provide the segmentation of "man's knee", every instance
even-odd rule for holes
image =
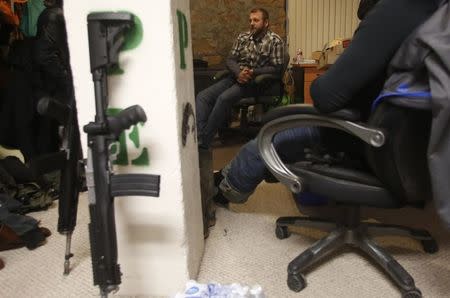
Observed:
[[[196,103],[196,104],[201,103],[207,103],[209,100],[208,92],[206,88],[205,90],[200,91],[197,95],[195,99]]]
[[[241,99],[241,96],[233,93],[228,92],[223,92],[217,99],[217,103],[215,104],[221,106],[226,107],[231,107]]]

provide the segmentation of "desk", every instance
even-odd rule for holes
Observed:
[[[305,104],[312,104],[313,102],[310,93],[310,87],[313,81],[327,70],[323,69],[317,69],[317,64],[292,64],[292,68],[293,72],[295,86],[297,91],[303,92],[303,94],[297,94],[296,92],[296,97],[303,97]],[[303,77],[303,81],[301,81],[300,77]]]

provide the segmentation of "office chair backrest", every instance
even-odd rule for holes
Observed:
[[[374,173],[387,188],[390,191],[400,200],[400,205],[423,205],[424,201],[428,200],[432,198],[429,173],[427,162],[427,150],[431,125],[431,112],[427,110],[419,110],[404,108],[386,102],[379,105],[374,112],[369,120],[369,124],[383,129],[386,135],[386,144],[379,148],[371,147],[367,146],[367,153],[368,161]]]
[[[289,52],[287,47],[285,48],[284,57],[282,72],[282,75],[284,75],[284,74],[288,68],[290,61],[290,57]]]
[[[289,65],[290,59],[289,53],[287,48],[285,48],[283,59],[283,64],[278,77],[276,81],[272,79],[265,81],[261,81],[265,84],[267,84],[263,90],[258,96],[258,102],[260,103],[272,105],[276,106],[280,103],[285,92],[284,85],[284,75],[287,70]],[[244,100],[243,105],[249,104]],[[274,103],[274,97],[278,97],[278,98]],[[256,80],[257,82],[258,78],[257,76]]]
[[[264,92],[264,94],[276,95],[280,97],[280,101],[283,96],[285,91],[284,80],[284,76],[289,67],[290,59],[290,58],[287,46],[285,49],[283,59],[283,65],[280,74],[280,79],[279,83],[273,85],[269,90]],[[279,103],[280,102],[276,103],[279,104]]]
[[[285,80],[284,82],[286,71],[287,73],[290,61],[290,57],[289,54],[288,49],[289,48],[285,47],[284,56],[283,65],[280,76],[281,76],[280,92],[280,96],[283,97],[285,90]]]

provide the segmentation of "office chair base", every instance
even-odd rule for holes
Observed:
[[[429,232],[425,230],[417,229],[410,228],[397,225],[392,225],[372,223],[366,223],[367,231],[372,237],[377,236],[399,236],[412,238],[416,240],[420,241],[423,249],[426,253],[433,254],[439,251],[437,242],[433,238]]]
[[[421,243],[423,248],[426,253],[433,254],[439,251],[437,243],[434,239],[432,240],[421,240]]]
[[[275,232],[277,238],[281,240],[289,237],[291,234],[287,227],[285,226],[278,226],[277,224]]]
[[[289,226],[296,226],[314,228],[325,230],[329,232],[327,236],[319,240],[291,261],[288,267],[288,278],[287,283],[289,288],[294,292],[298,292],[306,287],[306,280],[303,275],[309,267],[325,256],[333,252],[346,245],[358,248],[363,251],[381,267],[395,282],[402,292],[402,298],[423,297],[420,291],[415,285],[414,280],[406,270],[391,256],[371,239],[371,236],[391,235],[411,237],[421,242],[425,252],[429,253],[433,253],[438,250],[437,243],[427,231],[408,228],[402,226],[365,223],[360,223],[360,213],[358,207],[345,208],[347,212],[342,212],[343,216],[335,221],[324,220],[315,218],[297,217],[282,217],[277,220],[277,224],[275,232],[278,239],[284,239],[290,236]]]
[[[421,298],[422,296],[422,294],[420,290],[416,288],[416,289],[411,290],[403,292],[402,294],[402,298]]]
[[[299,292],[305,288],[306,286],[306,280],[302,274],[288,274],[287,284],[288,284],[289,289],[290,289],[295,292]]]

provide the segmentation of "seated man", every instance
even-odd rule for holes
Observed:
[[[241,98],[246,97],[253,96],[257,93],[263,91],[258,89],[252,80],[256,76],[262,74],[281,74],[282,67],[284,59],[284,44],[282,40],[279,36],[268,29],[269,25],[269,16],[267,10],[260,8],[251,9],[249,20],[250,24],[250,32],[240,33],[234,44],[229,56],[226,61],[226,65],[231,74],[198,94],[196,98],[196,112],[199,147],[202,149],[208,149],[214,137],[218,130],[226,121],[231,111],[232,105],[238,102]]]
[[[369,116],[371,103],[379,95],[386,77],[386,71],[389,62],[404,40],[420,25],[437,10],[440,0],[423,1],[419,0],[387,0],[373,1],[361,0],[358,16],[363,19],[355,32],[352,43],[328,71],[313,82],[310,91],[316,108],[323,113],[328,113],[344,108],[351,108],[359,110],[365,120]],[[256,140],[252,140],[241,148],[238,154],[215,178],[219,191],[215,198],[216,203],[223,205],[229,202],[238,203],[244,203],[263,179],[267,171],[259,153]],[[316,146],[324,146],[332,150],[341,151],[359,151],[352,138],[347,142],[333,142],[333,138],[338,132],[316,127],[304,127],[282,131],[274,137],[274,144],[281,158],[286,162],[293,162],[302,160],[305,156],[304,149]]]

